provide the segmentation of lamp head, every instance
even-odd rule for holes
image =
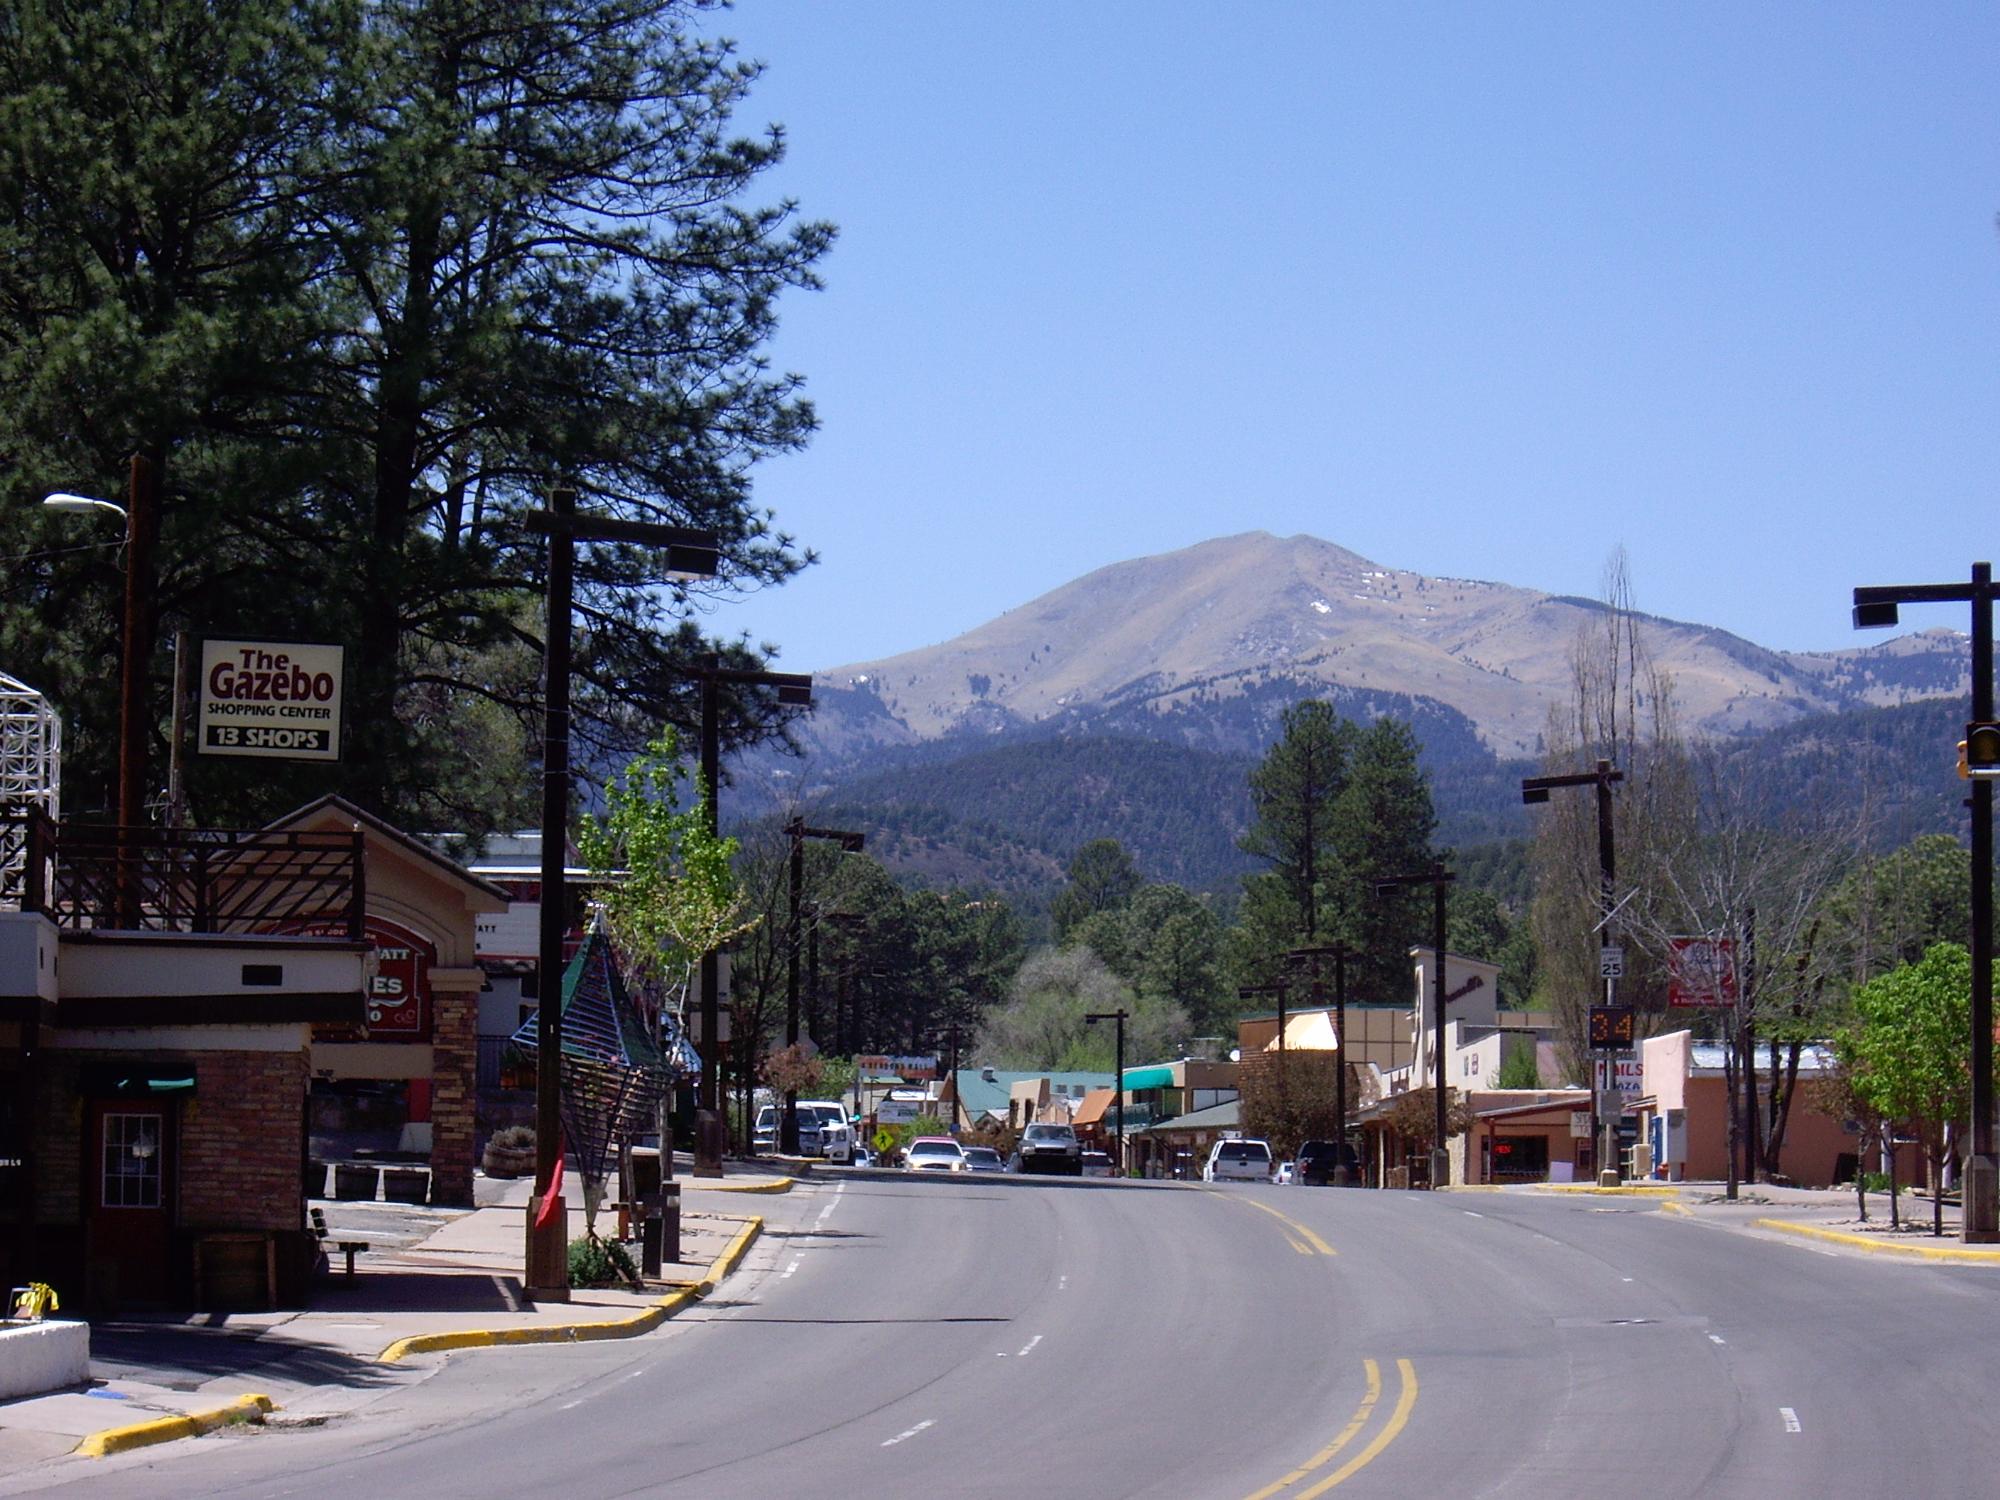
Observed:
[[[1891,600],[1865,603],[1858,602],[1853,605],[1852,616],[1854,628],[1860,629],[1893,627],[1899,623],[1898,605]]]
[[[108,510],[124,518],[126,512],[124,507],[109,501],[63,492],[56,492],[46,495],[42,503],[44,508],[66,513],[82,513],[94,510]]]

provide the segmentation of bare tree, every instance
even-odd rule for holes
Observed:
[[[1649,868],[1636,854],[1688,819],[1689,794],[1669,675],[1655,664],[1646,645],[1625,555],[1620,548],[1605,566],[1603,608],[1586,617],[1571,648],[1571,691],[1568,701],[1552,709],[1544,738],[1544,768],[1554,775],[1586,770],[1601,758],[1613,762],[1624,775],[1613,800],[1613,837],[1620,852],[1619,899],[1625,899]],[[1589,1082],[1588,1009],[1601,995],[1597,949],[1615,938],[1616,927],[1600,931],[1601,890],[1594,806],[1586,795],[1557,796],[1540,815],[1530,856],[1536,894],[1529,914],[1538,962],[1538,996],[1558,1019],[1557,1054],[1566,1080]],[[1664,1010],[1665,986],[1662,968],[1629,956],[1620,997],[1653,1018]],[[1641,1024],[1641,1035],[1656,1029],[1656,1020]]]
[[[1631,925],[1664,964],[1674,936],[1728,939],[1737,959],[1734,1001],[1714,1014],[1723,1035],[1730,1146],[1727,1192],[1733,1199],[1741,1179],[1775,1175],[1804,1045],[1825,1035],[1829,1024],[1823,1005],[1834,959],[1822,937],[1821,902],[1848,867],[1857,842],[1852,816],[1809,809],[1775,821],[1756,805],[1755,788],[1746,785],[1714,746],[1702,746],[1686,755],[1691,817],[1656,828],[1657,838],[1639,852],[1645,901],[1632,903]],[[1769,1112],[1759,1112],[1755,1051],[1760,1030],[1770,1042]]]

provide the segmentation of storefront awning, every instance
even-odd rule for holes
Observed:
[[[1124,1070],[1122,1087],[1127,1092],[1171,1087],[1175,1086],[1174,1068],[1170,1065],[1158,1065]]]
[[[177,1070],[149,1070],[142,1067],[123,1067],[116,1065],[94,1064],[81,1069],[80,1092],[88,1097],[142,1097],[194,1092],[196,1081],[192,1074]]]

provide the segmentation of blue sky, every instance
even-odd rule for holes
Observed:
[[[709,24],[769,67],[738,123],[785,125],[790,157],[767,184],[841,227],[822,292],[788,297],[773,363],[804,374],[824,426],[808,449],[757,470],[757,499],[823,561],[790,584],[713,610],[709,628],[778,644],[788,670],[829,668],[942,641],[1094,568],[1244,530],[1315,534],[1388,566],[1596,596],[1612,549],[1626,548],[1639,606],[1794,650],[1870,643],[1847,622],[1853,585],[1951,580],[1998,552],[2000,369],[2000,9],[1965,5],[1564,6],[743,0]],[[1957,606],[1904,611],[1906,625],[1967,627]]]

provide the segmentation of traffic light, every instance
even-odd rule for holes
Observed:
[[[1976,721],[1966,724],[1966,739],[1960,744],[1960,775],[1970,778],[2000,778],[2000,722]]]

